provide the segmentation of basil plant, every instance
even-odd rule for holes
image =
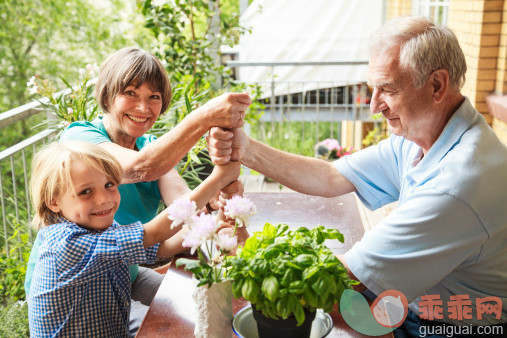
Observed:
[[[305,311],[314,312],[317,308],[321,308],[326,312],[331,312],[335,303],[339,302],[344,289],[349,289],[358,282],[349,278],[347,271],[338,259],[324,243],[325,239],[336,239],[343,243],[344,237],[338,230],[326,228],[321,226],[311,229],[303,227],[289,230],[289,226],[284,224],[273,225],[266,222],[262,232],[255,232],[252,237],[247,239],[244,246],[238,249],[236,256],[227,257],[228,277],[233,280],[233,294],[235,298],[243,297],[267,317],[275,319],[285,319],[291,316],[295,317],[300,326],[305,320]]]

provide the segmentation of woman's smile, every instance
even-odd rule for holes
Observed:
[[[150,117],[138,117],[133,115],[127,114],[126,114],[128,118],[135,122],[140,123],[144,123],[150,119]]]

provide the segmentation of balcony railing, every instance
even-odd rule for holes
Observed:
[[[278,133],[283,132],[283,128],[299,122],[298,137],[311,139],[313,144],[317,141],[329,137],[341,139],[343,145],[353,146],[361,139],[359,126],[365,121],[371,121],[367,102],[368,98],[364,84],[355,82],[311,81],[278,81],[274,75],[270,80],[258,82],[266,94],[260,99],[266,108],[261,119],[259,136],[262,141],[269,143],[269,138]],[[18,223],[23,227],[33,240],[32,233],[29,229],[32,211],[29,193],[30,166],[33,155],[39,147],[53,140],[59,131],[52,128],[48,128],[0,152],[0,201],[1,205],[0,222],[0,246],[8,255],[9,251],[9,239],[15,231]],[[4,130],[11,125],[37,114],[46,114],[46,120],[55,120],[55,116],[45,110],[40,102],[32,102],[0,114],[0,130]],[[367,61],[346,62],[252,63],[229,62],[228,67],[270,67],[275,75],[275,67],[298,66],[303,67],[321,65],[330,66],[337,65],[346,66],[364,65]],[[60,93],[67,94],[68,90]]]

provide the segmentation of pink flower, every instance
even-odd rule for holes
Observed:
[[[182,246],[191,248],[191,254],[194,254],[195,250],[201,245],[201,242],[199,238],[196,233],[192,230],[183,235],[184,242],[183,240],[182,245]]]
[[[194,201],[190,201],[187,197],[187,199],[179,199],[173,202],[167,209],[168,218],[173,221],[171,227],[172,228],[176,227],[184,223],[188,224],[192,222],[192,217],[196,211],[196,204]]]
[[[69,115],[73,114],[73,109],[69,107],[68,109],[67,107],[67,112]]]
[[[256,213],[256,208],[252,201],[246,198],[239,196],[235,196],[230,199],[226,201],[226,204],[224,208],[224,215],[231,218],[235,219],[239,226],[247,226],[246,222],[248,219],[250,217]]]
[[[191,229],[194,234],[200,239],[201,243],[203,243],[212,238],[217,228],[217,224],[215,219],[213,215],[209,214],[204,214],[204,213],[199,216],[192,216],[192,222]]]
[[[186,222],[188,223],[191,230],[184,235],[183,236],[184,240],[182,246],[191,248],[192,255],[198,247],[206,243],[206,241],[212,238],[215,234],[217,227],[215,219],[213,215],[207,214],[202,214],[199,216],[193,215],[190,222]]]
[[[330,139],[329,138],[317,143],[318,144],[314,147],[317,149],[321,146],[325,147],[330,152],[334,150],[338,151],[342,148],[341,147],[337,139]]]
[[[217,244],[222,251],[226,251],[228,252],[234,250],[237,246],[237,239],[235,236],[231,236],[227,234],[219,234],[218,237]]]

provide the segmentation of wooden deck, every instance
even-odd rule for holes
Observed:
[[[265,179],[264,175],[247,175],[240,178],[243,184],[245,192],[250,193],[262,192],[283,193],[290,193],[294,191],[276,182]],[[397,207],[397,202],[385,206],[374,211],[371,211],[365,207],[361,201],[356,196],[356,200],[365,232],[377,224],[393,210]]]

